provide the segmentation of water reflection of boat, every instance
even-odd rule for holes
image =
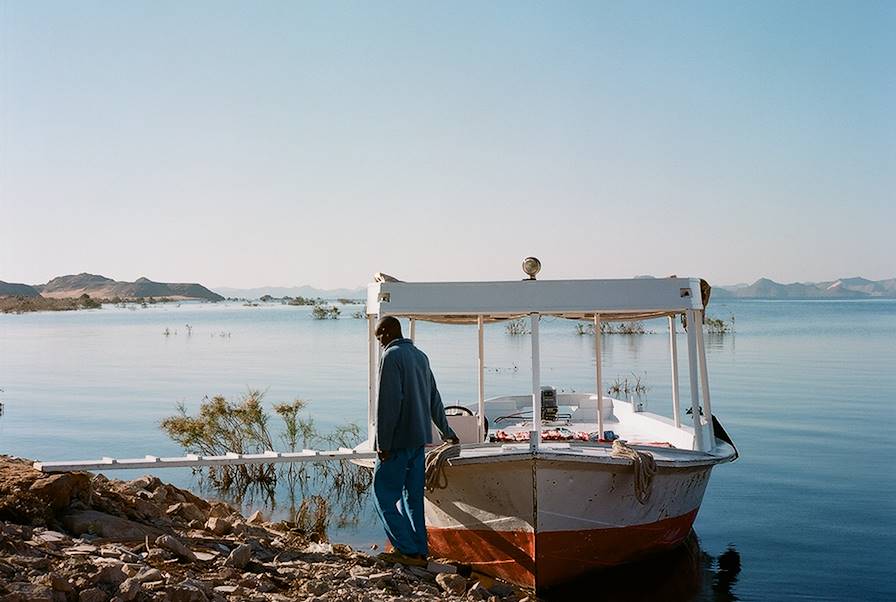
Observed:
[[[540,590],[564,583],[590,571],[621,565],[678,546],[690,533],[713,466],[736,459],[737,451],[711,412],[702,328],[686,328],[691,417],[682,416],[679,401],[676,319],[681,315],[689,325],[701,325],[709,290],[702,280],[682,278],[613,280],[540,281],[531,278],[523,281],[458,283],[410,283],[382,280],[368,286],[369,403],[368,434],[375,432],[378,349],[374,335],[375,320],[386,315],[409,319],[412,339],[417,321],[478,325],[479,398],[467,414],[448,418],[464,445],[446,469],[448,486],[426,494],[426,514],[431,553],[472,564],[476,570]],[[595,390],[602,391],[600,336],[602,322],[665,319],[669,326],[672,384],[672,419],[643,410],[638,402],[595,394],[559,393],[552,387],[541,387],[539,321],[543,315],[591,322],[595,333]],[[531,331],[532,393],[484,399],[484,325],[526,317]],[[627,447],[612,442],[618,438],[627,441]],[[370,438],[359,449],[370,449]]]
[[[716,558],[701,549],[697,535],[692,531],[679,546],[644,560],[592,573],[543,592],[542,598],[548,602],[575,599],[598,599],[608,602],[652,602],[658,600],[669,602],[690,602],[694,601],[733,602],[739,599],[733,591],[740,571],[740,554],[731,546]]]

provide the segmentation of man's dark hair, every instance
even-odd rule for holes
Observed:
[[[383,331],[394,335],[399,338],[402,336],[401,324],[399,320],[393,316],[385,316],[379,320],[376,330],[378,332]]]

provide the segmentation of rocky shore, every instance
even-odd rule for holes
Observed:
[[[344,545],[313,541],[292,522],[267,523],[259,513],[247,518],[225,503],[207,501],[149,475],[126,483],[83,472],[47,475],[34,470],[30,461],[0,456],[0,602],[38,601],[55,602],[91,602],[165,600],[173,602],[232,601],[362,601],[477,600],[522,602],[529,599],[528,593],[470,571],[466,566],[430,561],[428,568],[391,565]]]

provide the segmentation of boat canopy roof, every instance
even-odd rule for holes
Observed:
[[[433,322],[468,324],[477,323],[480,316],[487,322],[514,319],[534,313],[578,320],[592,319],[596,314],[606,321],[640,320],[680,314],[689,310],[702,310],[709,301],[710,286],[699,278],[655,278],[580,280],[539,280],[472,282],[402,282],[378,273],[375,282],[368,284],[367,315],[404,317]]]

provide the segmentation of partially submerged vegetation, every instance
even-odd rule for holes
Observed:
[[[601,321],[601,334],[613,334],[632,335],[655,334],[656,331],[647,329],[642,321],[613,322]],[[703,327],[705,332],[709,334],[721,334],[734,333],[735,317],[733,313],[728,319],[723,319],[706,316]],[[593,322],[578,322],[575,326],[576,335],[594,335],[595,331]]]
[[[601,334],[613,334],[632,335],[653,334],[655,331],[646,329],[642,321],[612,322],[602,321],[600,325],[600,330]],[[578,322],[575,326],[576,335],[595,335],[594,322]]]
[[[704,331],[709,334],[726,334],[735,332],[735,316],[732,314],[727,320],[708,316],[705,317],[704,326]]]
[[[322,303],[322,299],[318,298],[308,298],[300,296],[294,297],[287,297],[289,296],[281,298],[281,303],[293,306],[301,306],[316,305]]]
[[[312,317],[317,320],[334,319],[338,319],[342,311],[336,305],[315,304],[312,310]]]
[[[623,400],[636,399],[643,399],[650,387],[644,383],[642,377],[632,372],[630,380],[629,376],[618,377],[612,382],[607,391],[607,394],[614,398]]]
[[[510,320],[505,323],[505,330],[506,334],[513,336],[531,335],[531,330],[525,319],[516,319],[514,320]]]
[[[188,453],[211,455],[261,453],[268,450],[295,451],[318,446],[329,449],[357,446],[361,439],[361,431],[357,425],[351,424],[339,427],[327,434],[321,434],[310,417],[303,415],[307,402],[299,398],[287,403],[276,403],[271,406],[283,425],[278,436],[273,430],[274,422],[262,403],[263,393],[257,390],[250,390],[235,401],[230,401],[219,395],[203,400],[196,415],[189,415],[183,403],[177,405],[177,414],[164,419],[161,424],[162,430]],[[274,510],[278,485],[285,485],[290,505],[289,512],[296,522],[305,525],[312,531],[323,531],[332,519],[342,526],[355,523],[372,482],[372,473],[344,460],[319,463],[299,463],[220,466],[195,469],[218,494],[239,502],[259,499]]]

